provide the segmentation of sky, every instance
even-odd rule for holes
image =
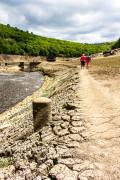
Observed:
[[[7,24],[17,27],[21,29],[29,31],[42,36],[55,38],[60,39],[80,42],[85,43],[93,43],[106,42],[116,40],[120,37],[120,0],[0,0],[0,23]]]

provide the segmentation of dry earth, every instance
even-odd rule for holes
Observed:
[[[86,121],[86,126],[87,130],[86,135],[89,139],[90,140],[86,143],[82,143],[81,147],[87,155],[89,160],[93,162],[94,166],[102,172],[98,172],[93,173],[93,179],[110,179],[114,180],[119,179],[120,179],[120,154],[119,156],[120,150],[120,95],[120,89],[119,82],[120,82],[119,78],[114,79],[104,80],[95,79],[90,75],[88,71],[84,70],[85,71],[80,71],[80,84],[79,82],[80,87],[78,92],[79,96],[82,100],[82,109],[84,113]],[[96,178],[95,178],[95,174],[96,174]]]
[[[12,165],[1,169],[0,174],[0,179],[3,180],[7,179],[12,180],[120,180],[120,107],[119,78],[104,80],[92,75],[86,70],[81,70],[79,66],[72,68],[72,65],[68,64],[63,68],[59,63],[59,69],[58,73],[55,66],[55,75],[58,79],[63,78],[63,82],[55,93],[51,94],[52,106],[52,120],[46,124],[46,126],[31,135],[25,139],[21,139],[9,141],[2,142],[2,145],[0,149],[0,155],[3,159],[11,157],[12,159]],[[49,65],[47,71],[49,73],[51,65]],[[3,129],[1,133],[5,133]]]

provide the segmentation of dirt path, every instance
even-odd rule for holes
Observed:
[[[99,177],[103,179],[109,179],[113,180],[120,179],[120,99],[118,99],[117,95],[110,91],[109,88],[101,86],[101,84],[91,76],[87,70],[83,70],[81,71],[80,72],[80,80],[78,94],[81,100],[82,110],[84,113],[86,122],[87,130],[86,134],[89,139],[89,141],[81,144],[82,149],[83,147],[84,153],[88,155],[87,159],[96,167],[96,171],[94,171],[93,176],[96,180]],[[89,172],[85,172],[87,177],[87,173],[92,175],[92,172],[88,171]],[[96,174],[97,178],[95,178],[95,174]]]

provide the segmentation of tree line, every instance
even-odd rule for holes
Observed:
[[[112,49],[120,48],[120,38],[112,45]]]
[[[0,53],[3,54],[10,54],[21,55],[48,56],[56,56],[63,57],[61,56],[68,57],[79,57],[81,53],[82,54],[92,54],[110,50],[113,44],[114,43],[104,43],[92,44],[80,43],[62,40],[60,40],[52,38],[48,38],[36,35],[27,31],[24,31],[15,27],[11,27],[9,24],[7,25],[0,24]]]

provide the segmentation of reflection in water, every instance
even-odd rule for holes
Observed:
[[[40,87],[43,81],[43,77],[41,73],[37,72],[26,73],[24,72],[25,73],[16,74],[0,73],[0,113],[6,110],[10,107],[14,105],[18,102],[22,100],[27,96],[31,94]]]

